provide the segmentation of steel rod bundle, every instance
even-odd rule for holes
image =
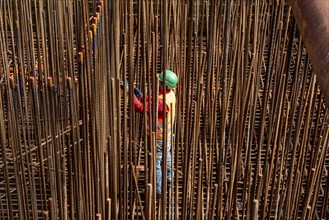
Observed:
[[[270,1],[251,0],[245,1],[186,1],[134,0],[115,1],[93,0],[52,1],[48,0],[0,1],[0,219],[244,219],[329,219],[328,193],[329,145],[328,109],[322,95],[308,55],[289,5],[284,0]],[[167,132],[165,127],[164,144],[171,140],[171,164],[167,164],[166,147],[163,147],[162,198],[156,198],[157,107],[159,87],[163,86],[156,75],[168,69],[176,73],[180,79],[175,91],[177,99],[176,115],[168,115],[168,121],[176,120],[171,139],[167,139]],[[152,96],[152,103],[139,114],[134,111],[134,86],[140,88],[144,97]],[[167,165],[172,167],[173,176],[171,184],[167,184]],[[150,121],[151,135],[146,133],[147,117]],[[120,81],[127,85],[120,89]],[[140,100],[145,106],[147,98]]]

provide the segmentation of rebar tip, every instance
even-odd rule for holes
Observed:
[[[72,81],[71,77],[66,77],[67,83],[70,90],[72,87]]]
[[[15,87],[15,81],[13,76],[10,76],[9,81],[10,81],[10,85],[11,89],[14,89]]]
[[[81,64],[83,61],[83,54],[84,53],[80,52],[78,54],[78,60]]]
[[[30,76],[29,79],[30,83],[34,86],[34,84],[35,78],[32,76]]]
[[[95,36],[96,34],[96,32],[97,28],[95,23],[93,24],[92,25],[92,32]]]
[[[100,20],[100,12],[96,12],[97,23],[97,25]],[[100,8],[99,6],[98,8]]]
[[[43,217],[46,219],[48,219],[49,215],[49,211],[43,211]]]
[[[48,87],[51,88],[52,88],[53,84],[53,80],[52,77],[48,77],[47,79],[48,83]]]

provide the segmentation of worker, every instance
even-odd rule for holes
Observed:
[[[157,126],[156,137],[157,141],[156,158],[156,193],[157,198],[161,198],[162,178],[162,169],[161,165],[162,161],[163,137],[163,124],[164,122],[163,117],[164,111],[166,112],[167,122],[167,130],[166,128],[167,136],[167,181],[170,186],[172,180],[171,155],[172,131],[174,125],[175,119],[176,98],[175,94],[173,90],[176,86],[178,82],[178,78],[176,74],[170,70],[166,70],[166,77],[165,83],[167,87],[166,91],[166,96],[165,105],[163,105],[164,100],[163,93],[163,86],[161,83],[159,87],[158,102],[158,113]],[[143,97],[143,95],[138,88],[134,87],[134,105],[137,112],[143,113],[144,107],[148,112],[152,110],[152,97],[145,97],[145,105],[141,102],[139,98]],[[147,121],[146,127],[147,135],[151,135],[150,126],[150,120],[147,114]],[[164,79],[164,72],[158,75],[159,81],[163,83]],[[123,87],[123,83],[121,83],[121,87]]]

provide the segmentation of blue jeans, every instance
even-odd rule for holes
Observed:
[[[158,139],[157,142],[157,148],[156,159],[157,157],[156,164],[156,193],[160,195],[161,195],[162,183],[162,169],[161,165],[162,159],[162,151],[163,143],[162,139]],[[168,137],[167,142],[167,181],[170,182],[172,181],[172,177],[171,158],[171,137]]]

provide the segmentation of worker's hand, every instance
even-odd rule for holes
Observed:
[[[134,93],[138,99],[140,99],[144,96],[143,95],[139,89],[135,87],[134,88]],[[124,88],[124,84],[121,80],[120,82],[120,86],[123,91]],[[126,88],[128,92],[129,89],[129,84],[127,80],[126,82]]]
[[[141,92],[138,88],[134,87],[134,93],[138,99],[140,99],[144,96],[143,95]]]
[[[120,87],[123,91],[124,87],[124,84],[121,80],[120,82]],[[129,87],[128,80],[126,83],[126,88],[128,92]]]

